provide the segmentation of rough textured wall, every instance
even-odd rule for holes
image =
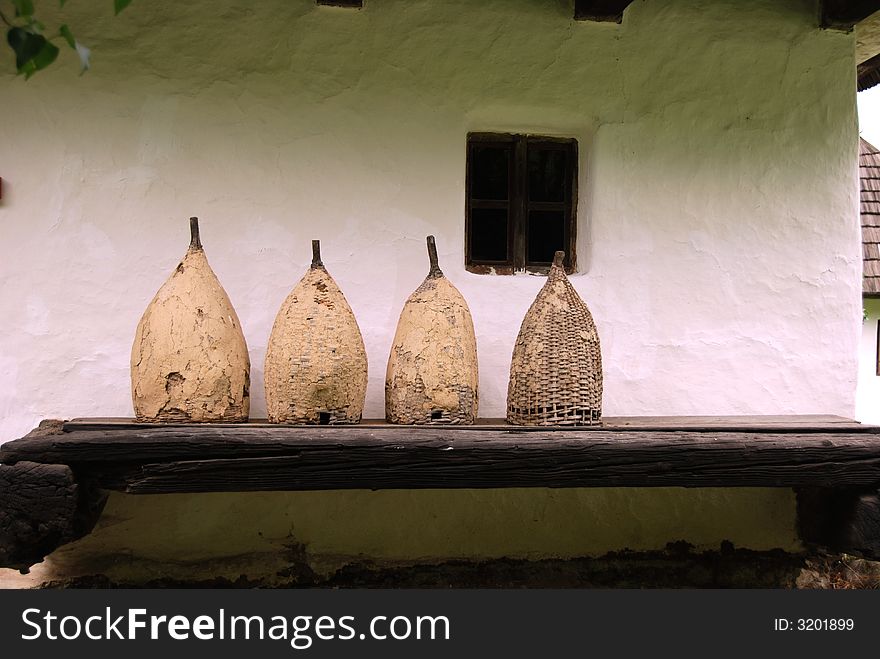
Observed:
[[[856,39],[856,61],[860,63],[865,61],[876,55],[880,52],[880,10],[873,14],[861,22],[855,29]]]
[[[633,552],[662,550],[667,543],[685,540],[697,551],[718,550],[724,542],[760,551],[780,549],[794,553],[802,549],[794,524],[795,497],[791,490],[782,488],[691,489],[684,497],[680,488],[630,488],[540,489],[288,492],[140,495],[113,493],[93,534],[59,549],[21,580],[15,571],[0,569],[0,587],[27,586],[51,580],[98,574],[122,582],[143,583],[153,579],[203,580],[221,577],[231,580],[264,578],[283,584],[302,569],[324,575],[363,562],[379,567],[455,559],[517,558],[524,559],[594,557],[625,548]]]
[[[424,275],[424,235],[436,234],[445,273],[469,302],[478,338],[481,416],[503,417],[510,356],[520,323],[544,278],[470,275],[463,268],[465,140],[468,131],[513,131],[576,137],[579,141],[579,272],[570,279],[592,310],[602,340],[605,414],[854,413],[860,307],[860,254],[857,210],[854,36],[815,29],[816,3],[805,0],[636,0],[622,25],[575,23],[567,0],[375,0],[362,11],[316,7],[312,0],[135,3],[116,19],[98,3],[67,3],[63,18],[94,51],[94,70],[78,78],[73,54],[28,82],[2,75],[0,258],[0,441],[22,435],[44,417],[131,415],[128,354],[140,314],[179,258],[189,215],[201,217],[203,242],[241,320],[252,362],[252,415],[265,416],[262,364],[274,314],[309,262],[308,239],[323,238],[327,264],[358,317],[370,364],[365,417],[382,417],[384,366],[400,308]],[[797,549],[790,491],[614,491],[311,493],[113,498],[99,532],[49,560],[62,572],[92,555],[103,572],[124,552],[167,573],[177,560],[186,572],[207,552],[274,552],[285,543],[304,544],[311,557],[358,553],[392,561],[431,556],[577,556],[619,547],[656,548],[673,539],[710,547],[727,538],[740,547]],[[355,531],[336,537],[333,530],[355,522]]]
[[[361,11],[316,7],[312,0],[157,2],[135,3],[117,19],[100,3],[67,3],[63,18],[93,50],[94,70],[78,78],[73,53],[26,83],[7,73],[1,76],[0,169],[5,191],[0,206],[0,441],[20,436],[44,417],[129,415],[128,355],[139,315],[179,258],[188,216],[199,215],[210,260],[240,316],[253,364],[252,416],[265,416],[262,365],[274,313],[309,262],[308,239],[323,238],[329,269],[346,293],[364,334],[370,369],[365,417],[382,417],[384,365],[400,308],[424,275],[424,235],[436,234],[445,273],[469,301],[479,342],[481,415],[503,417],[509,360],[519,323],[543,278],[469,275],[463,268],[465,137],[468,131],[508,130],[574,136],[580,141],[579,272],[572,281],[595,315],[602,342],[605,370],[604,413],[614,414],[853,413],[859,322],[859,242],[856,209],[853,35],[815,29],[815,3],[805,0],[637,0],[621,25],[575,23],[564,0],[376,0]]]

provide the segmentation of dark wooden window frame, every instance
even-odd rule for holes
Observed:
[[[329,6],[351,8],[355,8],[359,9],[363,7],[363,0],[316,0],[316,4],[323,6]]]
[[[528,134],[474,132],[467,135],[466,181],[465,266],[468,271],[479,274],[497,274],[506,275],[522,272],[546,274],[551,266],[549,262],[536,263],[527,261],[528,229],[528,214],[530,210],[563,210],[565,214],[564,228],[565,266],[567,273],[574,273],[577,268],[576,247],[577,229],[578,145],[576,139]],[[544,149],[558,149],[567,151],[570,159],[570,177],[566,183],[567,191],[562,202],[530,202],[528,198],[528,173],[527,160],[529,144],[539,145]],[[510,149],[511,157],[508,164],[508,201],[473,199],[471,192],[471,155],[474,147],[494,144]],[[508,260],[502,261],[473,260],[471,252],[472,208],[497,208],[508,208]]]

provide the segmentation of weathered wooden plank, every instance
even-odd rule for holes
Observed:
[[[880,432],[880,427],[866,425],[845,417],[833,415],[739,415],[735,416],[657,416],[603,417],[603,429],[685,430],[704,431],[770,431],[779,432],[806,430],[825,431],[835,431],[844,429],[867,432]]]
[[[431,426],[407,427],[370,423],[354,426],[282,426],[256,423],[155,425],[108,419],[44,423],[26,437],[0,446],[0,553],[0,565],[25,568],[64,543],[90,532],[106,500],[97,487],[140,493],[284,490],[554,487],[798,487],[801,534],[807,542],[849,551],[854,549],[880,555],[880,498],[880,429],[829,416],[804,417],[688,417],[620,418],[600,429],[545,429],[486,424],[470,427]]]
[[[858,91],[864,91],[880,83],[880,53],[862,63],[857,66],[857,85]],[[866,179],[862,178],[862,184],[864,188]]]
[[[259,424],[134,424],[127,420],[93,419],[44,423],[26,437],[0,446],[0,493],[7,508],[0,511],[0,563],[24,568],[62,543],[86,533],[97,518],[103,501],[96,487],[143,493],[276,490],[664,486],[689,487],[793,487],[801,490],[799,512],[804,540],[826,546],[880,553],[880,518],[877,489],[880,484],[880,429],[837,417],[798,417],[731,417],[620,418],[600,429],[549,429],[483,424],[472,427],[429,426],[407,427],[377,424],[332,427]]]
[[[813,417],[783,425],[781,418],[770,418],[766,430],[709,430],[686,418],[686,431],[675,427],[672,420],[654,419],[655,428],[627,427],[625,419],[616,427],[596,429],[529,429],[513,426],[475,426],[466,431],[454,426],[397,426],[384,424],[347,426],[283,426],[268,424],[132,424],[109,419],[68,422],[64,433],[58,425],[46,424],[26,437],[0,446],[0,461],[11,464],[23,461],[72,465],[78,474],[104,487],[136,492],[293,489],[482,487],[715,486],[852,487],[870,488],[880,484],[880,438],[875,427],[854,425],[837,417],[823,417],[821,424]]]
[[[100,513],[106,497],[77,484],[70,468],[66,465],[33,463],[24,461],[13,465],[0,465],[0,562],[0,566],[25,570],[62,544],[72,541],[90,532]]]
[[[306,426],[212,425],[194,424],[63,432],[59,434],[35,434],[0,445],[0,461],[10,463],[22,460],[49,463],[78,464],[92,462],[153,462],[185,459],[274,456],[319,449],[346,451],[359,447],[369,447],[411,450],[418,448],[447,450],[456,449],[542,451],[548,454],[557,452],[602,451],[609,457],[613,455],[625,456],[641,449],[657,456],[676,453],[683,454],[711,450],[720,455],[726,451],[749,452],[771,449],[793,455],[802,450],[819,450],[828,457],[833,451],[858,451],[867,456],[880,455],[880,437],[876,433],[841,431],[789,431],[783,432],[608,429],[575,431],[527,430],[513,426],[465,432],[450,431],[448,426],[337,426]]]
[[[277,490],[481,488],[532,487],[642,487],[665,486],[694,487],[787,487],[806,486],[827,487],[876,486],[880,481],[880,458],[842,461],[822,461],[814,455],[812,459],[788,463],[770,459],[722,463],[720,455],[691,460],[688,456],[643,456],[625,461],[605,460],[603,454],[496,453],[450,451],[448,456],[425,450],[398,452],[359,448],[345,453],[317,450],[289,456],[183,461],[138,466],[115,474],[106,473],[104,486],[133,493],[150,493]]]
[[[739,486],[850,486],[871,487],[880,483],[880,438],[876,434],[852,432],[724,432],[613,430],[570,432],[484,429],[478,432],[448,432],[447,427],[324,427],[256,426],[250,424],[229,426],[203,425],[110,429],[35,435],[0,446],[0,460],[7,463],[25,461],[69,464],[102,486],[134,492],[291,489],[485,487],[685,486],[690,487]]]
[[[751,431],[839,430],[845,428],[855,431],[880,433],[880,426],[865,425],[845,417],[830,415],[744,415],[740,416],[650,416],[604,417],[601,425],[580,427],[564,426],[556,428],[512,426],[501,419],[478,419],[474,425],[462,425],[444,426],[449,431],[479,431],[488,429],[507,430],[513,429],[524,432],[585,432],[601,430],[634,429],[648,430]],[[87,430],[107,430],[127,428],[189,427],[193,424],[164,424],[138,423],[130,418],[84,418],[70,420],[63,423],[64,431]],[[402,433],[405,429],[378,419],[366,419],[357,426],[361,428],[398,428]],[[242,426],[276,428],[278,424],[270,424],[266,419],[255,419]],[[212,427],[229,427],[228,424],[203,424]]]

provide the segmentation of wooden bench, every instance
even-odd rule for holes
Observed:
[[[355,426],[281,426],[256,421],[243,424],[141,424],[128,419],[77,419],[65,422],[47,421],[23,438],[0,445],[0,564],[25,570],[60,545],[89,533],[100,515],[108,490],[139,494],[218,491],[546,487],[786,487],[798,491],[799,528],[803,541],[845,551],[880,552],[880,508],[876,496],[880,481],[880,427],[864,425],[841,417],[812,415],[737,417],[608,417],[600,427],[526,428],[488,419],[472,426],[398,426],[369,421]]]

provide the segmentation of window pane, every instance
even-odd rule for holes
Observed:
[[[555,250],[565,250],[564,237],[565,211],[536,211],[529,211],[528,230],[527,262],[532,263],[552,263]]]
[[[504,209],[471,208],[471,261],[507,261],[508,231],[508,211]]]
[[[470,195],[471,199],[492,200],[508,200],[509,163],[510,153],[509,147],[474,145],[471,150]]]
[[[528,166],[529,200],[534,201],[560,202],[564,200],[566,172],[566,151],[559,149],[543,149],[531,144],[528,147]]]

